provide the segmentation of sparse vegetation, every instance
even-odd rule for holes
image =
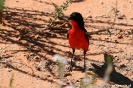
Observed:
[[[97,20],[93,15],[100,15],[98,14],[94,14],[91,9],[90,12],[91,16],[92,14],[92,18],[85,18],[85,26],[90,25],[86,28],[88,32],[95,32],[90,41],[90,46],[86,56],[86,60],[87,68],[90,68],[83,74],[81,71],[83,64],[83,55],[80,55],[80,51],[77,51],[73,61],[75,62],[74,65],[73,72],[66,71],[66,67],[68,66],[67,60],[71,59],[71,54],[68,49],[69,49],[67,41],[66,34],[69,28],[64,28],[61,30],[56,29],[51,31],[46,29],[41,35],[36,31],[40,28],[44,28],[44,22],[49,19],[44,18],[47,17],[51,17],[49,21],[49,26],[52,27],[56,21],[64,16],[63,11],[67,9],[72,0],[65,0],[67,1],[60,6],[58,6],[53,2],[51,7],[53,6],[55,7],[55,11],[52,17],[47,14],[43,13],[43,11],[35,10],[31,7],[29,8],[34,10],[28,10],[25,8],[17,8],[12,6],[8,8],[9,12],[8,11],[9,16],[5,16],[5,26],[0,31],[0,41],[1,45],[0,50],[0,73],[1,77],[0,82],[0,88],[2,88],[5,86],[9,88],[16,88],[16,83],[21,86],[23,86],[26,88],[30,88],[34,87],[41,88],[48,85],[48,88],[64,88],[104,88],[109,86],[111,88],[114,86],[117,88],[126,85],[132,88],[133,84],[133,74],[132,76],[133,71],[132,66],[133,68],[133,55],[132,51],[133,41],[132,42],[133,34],[133,28],[132,24],[133,20],[129,18],[129,24],[124,24],[125,20],[126,19],[117,18],[118,12],[117,10],[122,10],[117,7],[118,2],[113,2],[113,8],[110,12],[112,11],[111,17],[107,18],[102,18]],[[33,1],[43,5],[47,3],[42,0],[33,0]],[[55,60],[56,62],[52,61],[52,57],[55,53],[59,53],[58,54]],[[77,5],[83,3],[77,1],[90,1],[88,0],[74,0]],[[105,57],[103,61],[103,55],[105,51],[110,54]],[[20,35],[21,29],[28,30]],[[88,13],[87,11],[92,8],[86,8],[83,13]],[[11,2],[17,3],[21,3],[21,0],[13,1]],[[106,31],[112,36],[110,37],[106,36]],[[103,31],[98,31],[106,27],[108,29]],[[9,83],[5,85],[1,83],[5,83],[8,79]],[[25,34],[22,39],[17,39],[24,34]],[[103,0],[102,5],[107,8]],[[113,63],[114,62],[116,72],[114,70]],[[126,4],[124,9],[129,8]],[[39,70],[36,68],[39,63]],[[12,71],[15,72],[15,78],[12,72]],[[84,6],[88,7],[87,2]],[[98,9],[99,13],[103,10]],[[120,22],[115,22],[119,19],[120,19]],[[113,55],[113,60],[112,62],[112,57],[109,55]],[[107,65],[103,66],[104,62]],[[10,71],[5,68],[10,68]],[[22,82],[23,77],[25,81]],[[98,3],[94,3],[99,7],[101,7],[96,4]],[[3,11],[4,7],[0,10]],[[1,2],[6,0],[0,0]],[[105,13],[102,11],[102,15]],[[43,23],[39,22],[43,20]],[[37,57],[34,61],[34,57]],[[30,60],[28,59],[30,55]],[[27,80],[29,82],[26,84]],[[78,10],[81,7],[79,6]],[[78,55],[81,57],[80,59]],[[113,75],[111,74],[113,71]],[[12,75],[10,78],[10,74]],[[89,6],[92,7],[94,6]],[[85,16],[88,14],[84,15]]]
[[[0,0],[0,23],[2,23],[2,16],[4,8],[5,0]]]
[[[112,56],[105,53],[104,56],[106,65],[105,63],[106,67],[106,69],[105,73],[104,78],[103,78],[105,82],[109,82],[111,73],[115,70],[113,66],[113,60]]]
[[[69,5],[72,1],[73,0],[66,0],[66,2],[64,2],[61,6],[57,6],[56,4],[52,2],[52,4],[55,8],[54,15],[53,13],[53,18],[51,18],[50,17],[49,22],[48,26],[51,27],[52,27],[53,23],[58,19],[63,18],[64,14],[63,13],[64,9],[65,11]]]
[[[12,74],[10,79],[9,88],[13,88],[13,82],[14,74]]]
[[[0,12],[2,12],[4,8],[5,0],[0,0]]]

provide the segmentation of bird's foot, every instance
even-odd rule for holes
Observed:
[[[68,68],[68,70],[72,72],[72,70],[73,66],[71,64]]]
[[[72,61],[71,60],[70,65],[68,68],[69,71],[72,71],[73,66],[74,66]]]
[[[87,69],[85,64],[82,71],[83,72],[85,72]]]

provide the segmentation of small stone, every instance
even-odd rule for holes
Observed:
[[[40,62],[41,60],[39,56],[36,56],[32,59],[36,62]]]
[[[100,4],[104,4],[102,1]]]
[[[125,15],[118,15],[118,17],[116,18],[120,19],[124,19],[125,17]]]
[[[121,39],[124,37],[122,35],[118,35],[118,38]]]
[[[7,69],[9,73],[10,72],[13,70],[9,68]]]
[[[86,16],[89,18],[92,18],[92,16],[90,15]]]

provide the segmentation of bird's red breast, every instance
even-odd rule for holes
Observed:
[[[72,24],[72,28],[68,31],[69,36],[68,39],[70,46],[72,49],[79,48],[80,48],[86,51],[88,50],[89,43],[85,37],[85,31],[80,29],[78,25],[74,20],[70,20],[71,24]]]

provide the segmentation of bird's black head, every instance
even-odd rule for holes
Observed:
[[[77,24],[78,23],[79,26],[82,30],[84,27],[84,23],[83,18],[81,14],[77,12],[73,12],[68,19],[70,20],[74,20]]]

